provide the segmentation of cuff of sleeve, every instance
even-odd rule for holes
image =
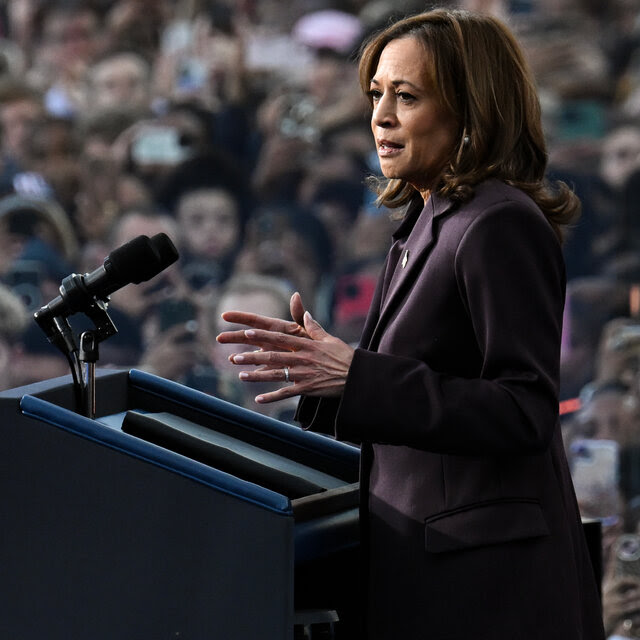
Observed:
[[[335,421],[340,399],[338,398],[319,398],[302,396],[299,402],[294,419],[301,424],[303,429],[310,429],[322,433],[335,436]]]
[[[375,353],[359,348],[355,350],[343,393],[337,411],[335,426],[336,439],[340,440],[359,443],[366,439],[364,429],[358,427],[362,422],[363,415],[366,411],[363,405],[363,388],[369,388],[366,383],[366,371],[373,364],[370,360]]]

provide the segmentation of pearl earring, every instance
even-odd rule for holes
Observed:
[[[467,135],[465,135],[463,139],[463,145],[467,146],[470,142],[470,137]]]

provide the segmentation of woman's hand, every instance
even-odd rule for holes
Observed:
[[[288,321],[259,315],[254,313],[235,311],[227,311],[221,314],[224,320],[231,323],[245,325],[257,329],[283,333],[288,335],[309,338],[304,327],[304,316],[305,310],[300,296],[297,292],[292,295],[290,303],[290,310],[293,321]],[[250,344],[244,336],[245,330],[223,332],[217,338],[219,343],[235,343]]]
[[[218,342],[250,345],[259,348],[253,351],[233,354],[228,358],[233,364],[257,365],[254,371],[244,371],[239,374],[240,380],[252,382],[282,382],[286,385],[275,391],[258,396],[255,402],[266,403],[300,395],[332,397],[341,395],[353,357],[354,349],[339,339],[329,334],[305,311],[299,293],[292,295],[290,308],[293,321],[281,320],[244,312],[228,311],[221,314],[225,321],[247,325],[250,329],[224,332],[217,336]]]
[[[619,576],[605,579],[603,586],[602,600],[604,625],[608,635],[618,632],[626,636],[630,635],[630,625],[635,627],[637,633],[640,622],[640,579],[633,576]]]
[[[154,338],[143,354],[137,366],[142,369],[150,371],[156,375],[174,380],[185,374],[196,364],[198,350],[194,341],[194,333],[184,323],[170,327]]]

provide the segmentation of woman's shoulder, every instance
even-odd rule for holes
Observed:
[[[544,215],[541,210],[531,197],[522,190],[513,186],[496,179],[489,179],[476,186],[473,197],[467,204],[478,211],[484,211],[503,208],[520,208],[534,212],[544,219]]]
[[[536,247],[536,251],[547,251],[558,260],[561,252],[561,246],[551,225],[540,208],[525,192],[498,180],[491,179],[479,184],[475,189],[473,197],[467,201],[443,211],[438,236],[440,245],[447,248],[457,256],[458,260],[471,256],[476,260],[478,253],[501,251],[508,252],[519,246],[519,251],[525,251],[525,247]]]
[[[493,223],[498,225],[514,223],[518,226],[527,227],[531,225],[547,230],[553,234],[551,225],[540,208],[529,195],[520,189],[495,179],[490,179],[479,184],[475,187],[473,197],[460,205],[452,212],[456,215],[449,216],[453,226],[458,226],[463,233],[473,227]]]

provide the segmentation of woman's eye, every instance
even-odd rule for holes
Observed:
[[[380,91],[375,89],[373,89],[368,92],[368,95],[372,101],[376,101],[380,99],[381,95],[382,95]]]
[[[405,92],[398,92],[397,95],[401,101],[406,102],[410,102],[414,100],[415,98],[412,94]]]

